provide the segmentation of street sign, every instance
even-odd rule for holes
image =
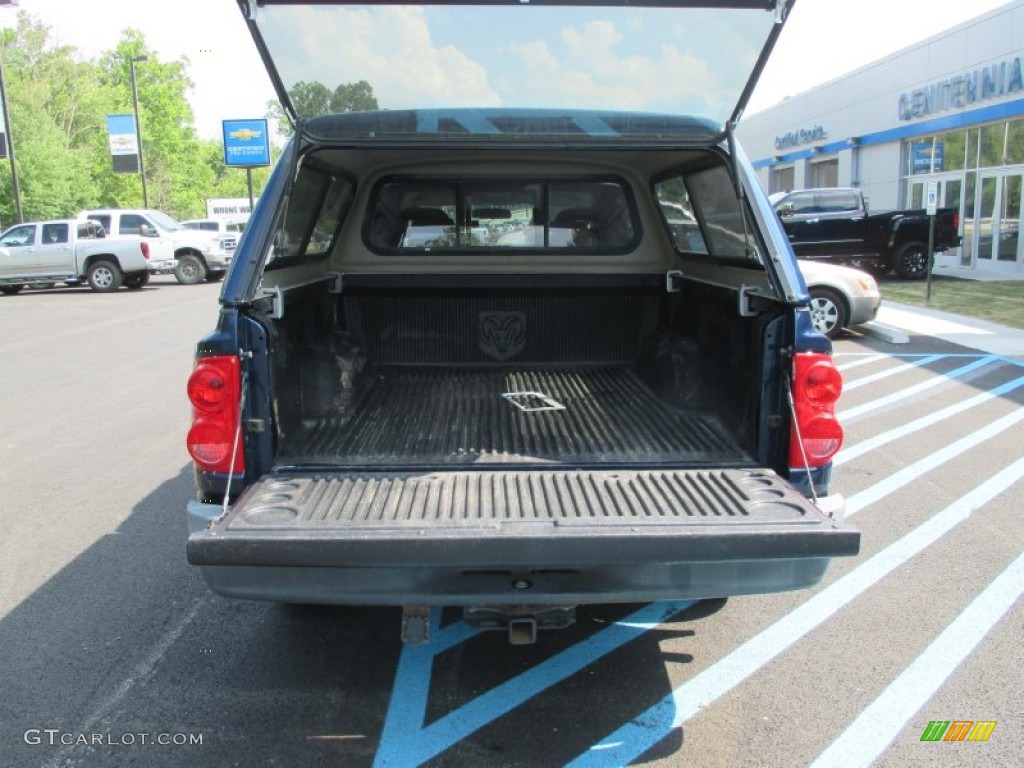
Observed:
[[[266,119],[252,119],[250,120],[222,120],[223,130],[225,164],[232,167],[250,167],[270,165],[270,145]]]
[[[927,189],[926,210],[927,216],[935,216],[937,211],[938,195],[938,182],[928,182]]]

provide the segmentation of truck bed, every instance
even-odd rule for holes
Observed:
[[[631,366],[478,368],[383,366],[364,376],[370,383],[352,407],[334,416],[304,420],[296,433],[283,440],[277,458],[280,465],[328,464],[338,466],[445,466],[483,463],[638,464],[646,466],[699,464],[708,465],[751,466],[754,459],[740,448],[713,414],[678,409],[656,396]]]

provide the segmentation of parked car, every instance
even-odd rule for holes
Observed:
[[[845,328],[871,321],[875,318],[881,303],[881,295],[876,281],[872,275],[863,271],[830,263],[801,260],[799,266],[811,297],[811,316],[816,330],[834,339]]]
[[[131,289],[140,289],[148,283],[149,244],[130,239],[108,238],[102,226],[95,222],[67,220],[53,220],[16,224],[0,234],[0,292],[9,295],[20,292],[26,285],[33,288],[48,288],[60,283],[71,285],[86,283],[96,292],[114,291],[122,285]]]
[[[927,248],[929,237],[929,220],[925,210],[906,210],[869,213],[861,190],[856,188],[817,188],[775,193],[770,198],[798,258],[823,260],[855,267],[883,276],[891,271],[906,279],[925,278],[928,268]],[[935,213],[934,252],[938,253],[959,245],[959,211],[955,208],[942,208]]]
[[[222,278],[231,262],[231,255],[225,246],[223,236],[184,228],[177,220],[163,212],[149,209],[95,209],[80,212],[77,218],[94,220],[102,224],[105,230],[118,236],[145,240],[149,245],[151,254],[150,271],[154,273],[172,272],[180,284],[196,284],[204,280],[215,281]]]
[[[532,643],[539,629],[571,624],[577,604],[732,596],[803,588],[819,581],[832,558],[857,554],[861,535],[842,521],[843,497],[831,489],[831,463],[843,440],[835,411],[842,384],[827,338],[814,330],[804,282],[780,224],[731,133],[786,14],[769,3],[671,2],[629,7],[631,43],[651,47],[655,22],[701,37],[727,33],[730,61],[709,61],[717,89],[703,108],[709,117],[572,108],[524,109],[466,106],[467,92],[444,91],[460,108],[395,109],[303,118],[262,192],[221,293],[216,330],[197,342],[195,368],[186,386],[194,417],[186,442],[195,466],[196,496],[187,503],[187,556],[215,593],[281,602],[402,605],[402,636],[409,643],[427,639],[429,606],[461,606],[469,624],[506,631],[512,643]],[[297,117],[285,84],[330,74],[344,7],[290,1],[239,5],[288,115]],[[393,10],[384,2],[359,10],[384,37],[365,41],[369,50],[393,44]],[[564,0],[559,23],[583,27],[608,9]],[[550,3],[515,5],[516,28],[532,32],[546,21]],[[522,238],[480,237],[485,221],[523,221]],[[444,14],[445,24],[475,23],[476,14]],[[471,39],[465,30],[446,28],[445,39]],[[545,88],[535,98],[549,103],[559,91]],[[508,12],[493,4],[480,14]]]
[[[220,235],[222,243],[226,251],[232,254],[237,245],[237,241],[245,227],[245,222],[229,221],[218,219],[194,219],[180,222],[183,228],[216,233]]]

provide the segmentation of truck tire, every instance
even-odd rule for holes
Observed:
[[[0,293],[7,295],[14,295],[20,292],[26,286],[18,284],[20,285],[6,285],[0,286]]]
[[[174,271],[175,278],[180,284],[187,285],[193,285],[203,282],[206,277],[207,270],[202,260],[196,256],[191,254],[186,254],[178,259]]]
[[[894,261],[895,272],[903,279],[922,279],[926,277],[928,268],[927,255],[927,248],[923,243],[911,242],[901,246],[896,253]]]
[[[226,275],[226,270],[212,270],[207,273],[206,278],[206,282],[217,282],[221,280]]]
[[[125,287],[131,290],[139,290],[148,284],[150,279],[150,275],[148,271],[146,272],[136,273],[125,278],[124,283]]]
[[[112,261],[104,260],[99,260],[92,263],[87,270],[87,281],[91,290],[99,292],[109,292],[116,291],[122,283],[123,275],[118,265]]]
[[[835,292],[827,288],[821,287],[814,287],[809,290],[812,298],[810,306],[812,322],[816,330],[830,338],[835,338],[846,325],[848,316],[843,298]]]

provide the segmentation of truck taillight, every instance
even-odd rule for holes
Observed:
[[[817,353],[799,353],[794,356],[794,367],[792,393],[796,423],[791,433],[789,456],[789,467],[820,467],[826,465],[839,450],[843,440],[843,430],[836,417],[835,407],[842,390],[842,377],[829,355]]]
[[[239,428],[239,405],[241,394],[239,357],[235,356],[212,356],[198,359],[187,384],[187,393],[193,408],[193,422],[187,437],[187,447],[192,458],[200,469],[211,472],[239,474],[244,473],[244,461]]]
[[[142,253],[147,262],[150,258],[150,251],[149,244],[143,241],[140,245]]]
[[[959,209],[954,213],[953,220],[953,232],[958,234],[960,225],[960,218]]]

